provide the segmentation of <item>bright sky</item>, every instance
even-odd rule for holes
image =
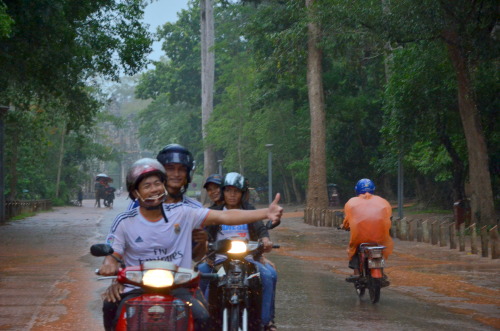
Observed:
[[[162,25],[167,22],[174,22],[178,20],[177,13],[183,9],[187,9],[188,5],[188,0],[156,0],[149,4],[145,9],[144,22],[150,25],[149,29],[152,32],[156,32],[157,27]],[[161,50],[161,42],[155,42],[153,45],[153,51],[148,57],[149,59],[157,61],[164,54]]]

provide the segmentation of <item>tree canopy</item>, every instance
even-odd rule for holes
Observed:
[[[70,180],[75,167],[83,171],[82,163],[100,155],[90,136],[99,111],[103,109],[105,101],[97,83],[98,79],[117,80],[120,75],[135,73],[146,65],[145,54],[151,50],[151,35],[141,20],[146,1],[140,0],[115,0],[78,2],[63,0],[46,1],[38,0],[30,1],[6,0],[0,3],[0,66],[2,73],[0,80],[0,104],[12,107],[5,118],[6,130],[6,163],[8,187],[7,194],[14,199],[18,192],[29,190],[33,197],[51,197],[51,192],[59,192],[58,188],[54,189],[55,177],[52,166],[48,166],[37,174],[31,169],[43,167],[43,162],[50,162],[55,159],[47,156],[52,153],[68,151],[62,160],[68,180],[61,182],[69,188],[81,183],[83,179]],[[75,157],[74,148],[83,152],[89,146],[92,153]],[[32,174],[29,178],[30,184],[25,183],[25,174]],[[70,139],[57,139],[63,135]],[[68,146],[58,146],[64,143]]]
[[[214,147],[225,171],[241,171],[264,198],[267,193],[267,144],[273,144],[273,188],[283,193],[285,202],[304,201],[308,193],[311,144],[315,137],[311,122],[307,80],[308,23],[317,21],[320,31],[317,46],[321,54],[321,80],[324,91],[327,183],[337,184],[342,203],[353,195],[353,186],[359,178],[369,177],[377,184],[377,194],[395,200],[397,166],[400,156],[405,169],[405,196],[425,206],[431,205],[451,209],[455,200],[471,198],[475,220],[486,223],[492,220],[487,211],[499,195],[499,124],[498,29],[495,24],[499,6],[491,0],[471,1],[379,1],[325,0],[309,2],[309,9],[304,0],[284,1],[216,1],[214,10],[215,24],[215,70],[214,109],[207,131],[207,143]],[[42,10],[43,2],[37,1],[29,14],[11,6],[17,1],[4,1],[6,7],[0,6],[0,14],[12,18],[0,24],[0,64],[10,74],[0,78],[0,101],[16,105],[16,111],[8,114],[7,121],[26,126],[39,143],[30,147],[27,132],[10,132],[8,159],[12,165],[25,161],[17,148],[23,148],[41,157],[54,152],[62,132],[66,132],[68,147],[81,146],[79,152],[65,150],[68,164],[81,157],[88,160],[113,159],[126,162],[116,145],[100,147],[91,144],[103,131],[91,131],[98,110],[106,103],[92,79],[98,75],[115,79],[119,73],[135,73],[144,64],[142,54],[149,49],[150,37],[138,23],[144,4],[141,0],[91,2],[78,6],[69,1],[57,0]],[[181,143],[192,151],[200,165],[204,148],[201,135],[201,110],[200,9],[197,1],[190,1],[187,9],[178,13],[178,22],[165,24],[158,32],[165,55],[152,69],[140,74],[134,94],[143,101],[134,103],[133,109],[142,108],[138,114],[127,112],[126,125],[138,125],[138,137],[143,149],[157,151],[168,143]],[[45,178],[26,164],[23,169],[42,182]],[[120,92],[113,97],[113,108],[131,104],[121,101]]]

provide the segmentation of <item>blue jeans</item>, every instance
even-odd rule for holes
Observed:
[[[262,284],[262,304],[261,317],[263,325],[267,325],[270,321],[274,320],[275,314],[275,296],[277,280],[277,273],[275,269],[269,264],[263,264],[259,262],[255,261],[250,261],[256,265],[259,271]]]
[[[265,264],[265,265],[250,258],[246,258],[247,261],[253,263],[257,268],[260,274],[262,286],[262,301],[261,316],[262,324],[266,325],[275,318],[275,298],[277,279],[277,271],[269,264]],[[209,280],[200,280],[200,288],[202,293],[208,298],[209,286]],[[202,273],[213,273],[213,268],[205,262],[198,265],[198,270]]]
[[[208,300],[208,291],[210,280],[205,279],[201,279],[199,285],[201,291],[207,300]],[[198,271],[201,273],[212,273],[213,271],[213,267],[212,267],[208,264],[204,262],[205,263],[200,263],[198,266]]]

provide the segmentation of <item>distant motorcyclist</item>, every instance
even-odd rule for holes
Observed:
[[[350,240],[348,248],[349,268],[354,269],[354,274],[345,279],[349,282],[355,282],[359,277],[359,261],[357,251],[359,244],[364,243],[375,243],[385,246],[384,255],[385,260],[392,253],[393,247],[393,241],[390,235],[392,208],[388,201],[379,196],[373,194],[375,190],[375,184],[369,179],[364,178],[358,181],[355,187],[355,191],[357,196],[352,198],[346,203],[344,208],[345,218],[343,222],[343,228],[350,231]]]
[[[107,207],[112,207],[115,197],[115,193],[113,193],[117,190],[113,187],[108,185],[107,184],[104,190],[104,205]]]

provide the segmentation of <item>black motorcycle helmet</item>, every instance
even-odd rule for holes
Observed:
[[[187,169],[187,184],[184,189],[186,190],[193,177],[194,172],[195,168],[195,162],[193,157],[191,153],[184,147],[178,144],[169,144],[160,151],[157,156],[157,160],[163,165],[171,163],[178,163],[184,165]]]

